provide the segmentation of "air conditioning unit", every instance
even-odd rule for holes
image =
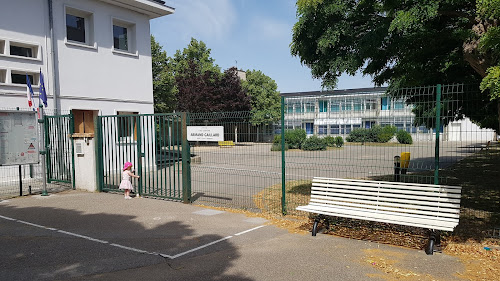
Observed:
[[[84,155],[83,150],[83,144],[81,143],[75,143],[75,154],[78,156],[82,156]]]

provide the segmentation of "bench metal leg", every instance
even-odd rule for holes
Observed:
[[[316,236],[317,232],[318,225],[320,221],[320,217],[318,216],[317,216],[314,221],[313,227],[312,230],[312,236]]]
[[[314,222],[312,232],[312,236],[316,236],[318,229],[318,224],[323,220],[325,228],[328,230],[329,230],[329,224],[328,217],[323,215],[318,215],[317,217],[316,215]]]
[[[429,255],[433,255],[434,251],[435,253],[435,248],[440,248],[441,244],[440,235],[439,231],[431,230],[429,232],[429,238],[428,243],[425,249],[426,254]]]

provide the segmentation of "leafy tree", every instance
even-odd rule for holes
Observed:
[[[172,112],[175,108],[176,101],[175,98],[177,91],[175,84],[175,78],[170,67],[169,59],[166,53],[151,34],[151,51],[152,65],[153,87],[154,109],[155,113],[163,113]]]
[[[172,60],[172,67],[177,75],[181,73],[189,67],[189,63],[193,63],[199,65],[201,74],[207,71],[211,71],[214,73],[221,73],[220,67],[216,65],[214,59],[210,56],[211,50],[206,45],[203,41],[199,41],[191,37],[191,40],[187,47],[181,51],[177,50]]]
[[[488,114],[500,115],[500,110],[498,88],[500,72],[499,66],[499,0],[471,0],[465,1],[447,0],[297,0],[298,21],[294,26],[291,47],[292,54],[300,57],[302,63],[310,67],[313,77],[322,79],[324,88],[333,88],[342,72],[354,75],[360,69],[364,75],[371,75],[375,84],[380,85],[388,82],[390,91],[398,88],[427,85],[459,83],[471,83],[478,84],[482,80],[481,90],[489,90],[491,99],[497,99],[498,111],[491,113],[492,103],[487,100],[480,107],[487,107]],[[478,108],[467,108],[467,104],[463,104],[463,111],[456,114],[458,116],[472,112]],[[474,120],[484,126],[497,127],[484,120]],[[426,108],[425,113],[432,109]]]
[[[263,73],[259,70],[246,70],[246,80],[242,81],[242,85],[251,99],[251,108],[252,117],[250,122],[255,125],[270,123],[280,120],[281,115],[280,110],[281,106],[281,102],[276,82],[268,76]]]
[[[201,71],[202,66],[192,61],[188,61],[188,69],[183,69],[176,77],[177,85],[179,90],[177,95],[178,103],[178,111],[197,112],[213,112],[236,111],[246,111],[250,110],[250,99],[246,94],[242,87],[235,68],[228,69],[222,74],[212,70]]]

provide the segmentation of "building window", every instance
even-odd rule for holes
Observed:
[[[27,75],[30,80],[30,82],[32,85],[36,85],[39,83],[38,80],[38,74],[30,73],[24,73],[16,71],[12,71],[11,74],[11,83],[15,84],[26,85],[27,85],[26,76]]]
[[[331,125],[330,129],[330,133],[336,135],[338,135],[340,132],[339,125]]]
[[[329,126],[325,125],[319,125],[318,128],[318,134],[321,135],[326,135],[327,133],[328,128],[327,127]]]
[[[385,97],[381,98],[381,110],[390,110],[390,101],[388,97]]]
[[[395,102],[394,100],[394,110],[403,110],[404,108],[404,101],[400,100],[396,100]]]
[[[343,103],[342,106],[342,110],[345,111],[350,111],[352,110],[352,106],[350,102],[346,103]]]
[[[94,116],[97,115],[97,112],[92,110],[78,110],[74,109],[72,110],[74,121],[74,132],[77,134],[94,134]]]
[[[366,110],[375,110],[376,108],[376,101],[372,99],[367,99],[366,102]]]
[[[10,55],[15,56],[25,57],[32,58],[37,58],[38,56],[38,46],[36,46],[25,44],[18,43],[14,42],[10,42]]]
[[[293,113],[293,105],[288,105],[287,108],[287,113]]]
[[[339,112],[340,110],[340,104],[338,103],[331,103],[330,110],[332,112]]]
[[[362,111],[363,107],[362,101],[360,100],[355,100],[354,103],[353,108],[354,106],[354,111]]]
[[[137,140],[137,135],[136,116],[132,116],[134,115],[138,115],[138,112],[118,112],[117,115],[122,115],[124,116],[119,116],[117,120],[119,122],[117,123],[118,129],[118,136],[120,140],[127,139],[132,140],[133,136],[133,140]]]
[[[113,25],[113,36],[114,48],[120,50],[129,51],[128,46],[128,37],[127,28],[121,26]]]
[[[113,19],[112,23],[113,41],[113,50],[122,51],[129,53],[136,53],[135,38],[135,24],[116,19]]]
[[[314,102],[306,102],[305,107],[305,111],[308,112],[314,112],[315,110],[315,106]]]
[[[85,19],[82,17],[77,16],[69,14],[66,14],[67,39],[73,41],[84,43],[88,43],[86,42],[85,25]]]
[[[328,112],[328,101],[324,100],[320,100],[319,103],[319,112]]]
[[[303,111],[302,105],[299,103],[298,103],[294,105],[295,111],[295,113],[302,113]]]
[[[81,43],[87,45],[94,45],[93,34],[93,17],[92,13],[71,8],[66,7],[66,39],[68,42]]]

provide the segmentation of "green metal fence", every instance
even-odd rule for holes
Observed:
[[[280,202],[274,202],[274,192],[280,193],[281,187],[281,155],[279,151],[271,151],[271,145],[275,126],[271,124],[263,124],[255,125],[250,122],[251,112],[221,112],[217,113],[189,113],[189,126],[223,126],[226,145],[221,145],[217,142],[191,142],[191,152],[194,156],[191,163],[193,202],[199,204],[253,210],[259,211],[262,209],[275,208],[279,214]]]
[[[72,183],[72,178],[74,178],[74,145],[72,135],[74,131],[73,119],[71,114],[66,115],[45,116],[44,127],[45,125],[45,144],[47,148],[46,160],[47,168],[47,183],[55,182]]]
[[[98,176],[100,180],[99,186],[102,191],[118,191],[122,176],[122,167],[125,162],[133,162],[135,174],[140,176],[139,180],[134,180],[133,185],[137,187],[135,191],[138,195],[189,201],[189,182],[182,179],[188,169],[189,153],[185,158],[182,151],[189,152],[189,147],[183,148],[182,135],[186,120],[185,114],[177,114],[124,115],[98,116],[97,120],[98,144]],[[183,192],[183,187],[187,190]]]
[[[464,215],[486,218],[500,213],[500,186],[492,182],[498,182],[498,168],[499,151],[494,128],[498,128],[497,101],[490,101],[486,94],[480,92],[477,85],[440,85],[392,90],[381,88],[326,92],[284,94],[284,130],[302,130],[309,139],[327,140],[331,144],[316,150],[317,142],[301,143],[299,148],[286,150],[286,209],[293,214],[295,206],[308,203],[308,185],[312,177],[316,176],[457,185],[463,186],[462,204]],[[473,173],[463,176],[472,169],[477,174],[482,174],[484,178],[477,178]],[[401,160],[408,152],[410,156],[409,163]],[[343,143],[337,147],[334,141],[340,137]]]

